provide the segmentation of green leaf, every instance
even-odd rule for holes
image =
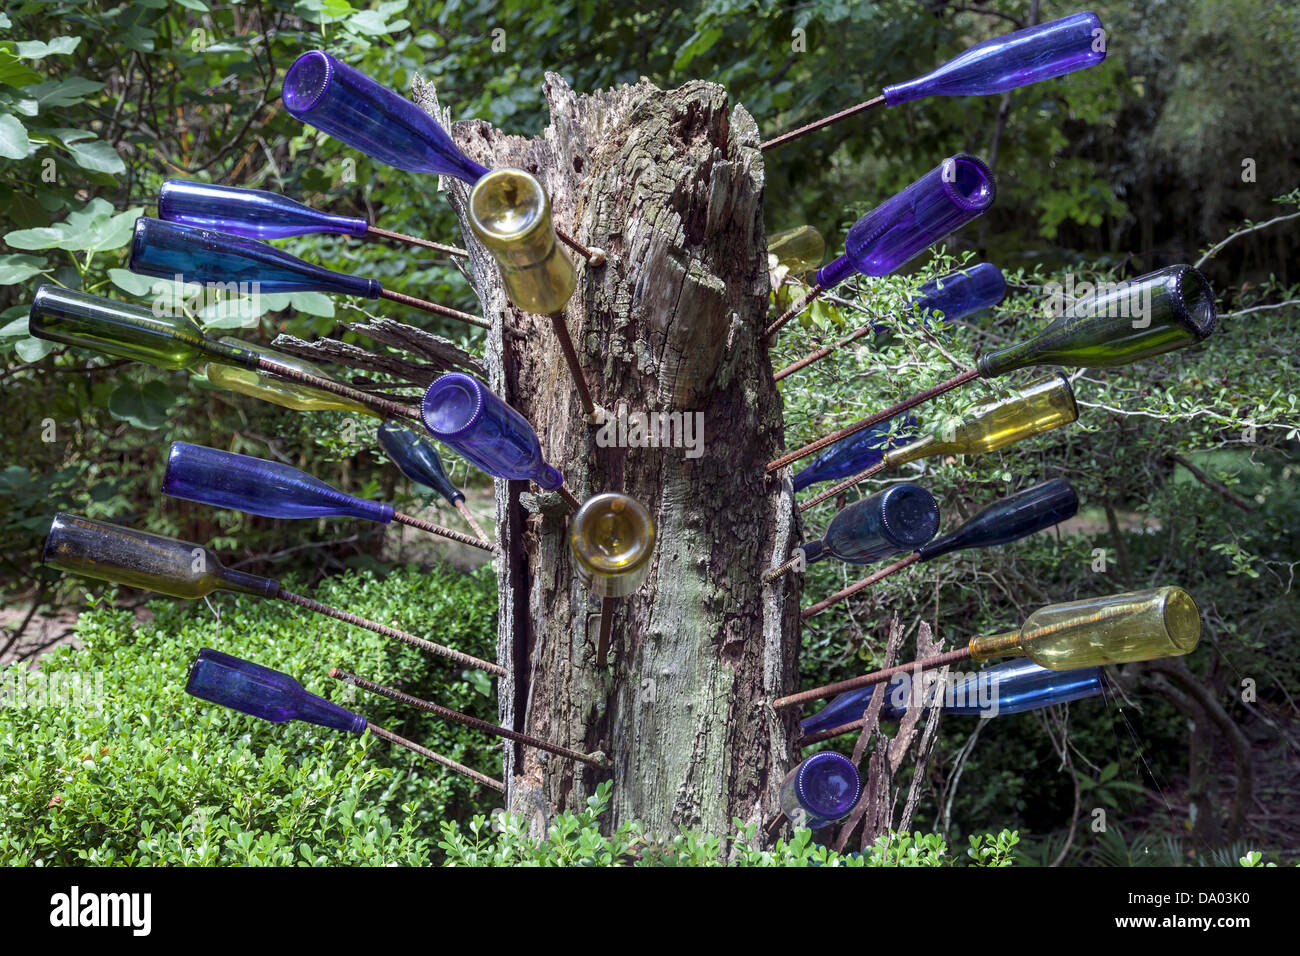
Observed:
[[[22,361],[27,362],[39,361],[55,348],[56,343],[47,340],[31,337],[19,341],[15,346],[15,352]]]
[[[114,148],[106,142],[97,140],[91,143],[70,145],[68,148],[77,164],[83,168],[93,172],[101,172],[113,175],[119,174],[125,171],[125,164]]]
[[[682,69],[698,56],[708,51],[723,35],[723,30],[719,28],[712,28],[702,31],[696,31],[679,50],[678,55],[673,65],[674,69]]]
[[[331,318],[335,315],[334,301],[328,296],[319,292],[300,292],[289,295],[290,305],[297,311],[316,316]]]
[[[19,88],[42,81],[43,77],[13,54],[5,50],[0,50],[0,83]]]
[[[363,10],[350,17],[347,22],[348,28],[357,33],[367,36],[377,36],[386,35],[389,31],[384,17],[376,11],[370,10]]]
[[[166,423],[168,410],[176,398],[165,385],[155,380],[141,385],[125,382],[117,386],[108,398],[108,409],[114,417],[139,427],[151,430],[159,428]]]
[[[86,97],[104,88],[103,83],[88,80],[77,75],[63,80],[53,80],[27,88],[27,92],[36,98],[40,110],[54,109],[76,105],[85,101]]]
[[[55,38],[47,43],[42,41],[22,41],[17,44],[17,54],[20,58],[29,59],[42,59],[49,56],[70,54],[77,48],[81,41],[80,37],[63,36]]]
[[[210,12],[209,6],[201,0],[176,0],[177,3],[185,8],[204,13]]]
[[[135,207],[97,223],[89,229],[82,248],[88,251],[103,251],[120,248],[131,241],[136,220],[143,214],[143,207]]]
[[[0,285],[13,285],[27,280],[45,270],[47,264],[45,259],[32,256],[17,254],[0,255]]]
[[[30,141],[26,129],[16,116],[5,114],[0,117],[0,157],[12,159],[24,159],[28,154],[30,147]]]
[[[152,294],[153,288],[156,282],[169,280],[158,280],[151,277],[139,275],[120,268],[111,268],[109,272],[109,278],[116,286],[131,295],[139,297]]]
[[[64,239],[64,233],[60,227],[39,227],[37,228],[11,231],[3,237],[5,242],[13,248],[27,250],[37,250],[53,248],[57,247]]]

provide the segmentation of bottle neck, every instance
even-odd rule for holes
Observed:
[[[219,588],[236,592],[252,594],[263,597],[275,597],[279,591],[280,585],[277,580],[228,568],[223,567],[215,572],[215,576],[219,581]]]
[[[816,283],[824,289],[828,289],[838,284],[856,271],[854,265],[845,254],[819,269],[816,274]]]
[[[1021,639],[1021,630],[1015,630],[971,639],[968,645],[972,661],[980,662],[995,658],[1025,657]]]

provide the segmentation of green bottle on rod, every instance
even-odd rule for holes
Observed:
[[[982,356],[977,363],[981,377],[993,377],[1027,366],[1058,364],[1081,368],[1106,368],[1123,366],[1159,354],[1199,343],[1213,331],[1218,320],[1213,291],[1204,275],[1189,265],[1176,265],[1109,287],[1072,305],[1030,340]]]

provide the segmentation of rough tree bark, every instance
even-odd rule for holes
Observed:
[[[764,592],[760,575],[799,541],[790,483],[764,479],[764,465],[782,450],[781,404],[760,338],[768,313],[768,280],[762,212],[763,174],[756,124],[718,85],[700,82],[664,92],[647,83],[578,96],[555,74],[545,84],[552,124],[535,140],[506,135],[481,122],[456,123],[452,135],[472,158],[488,166],[526,168],[547,187],[557,225],[608,254],[608,264],[593,269],[575,255],[581,281],[566,313],[596,403],[611,411],[704,413],[704,455],[689,460],[681,448],[601,448],[583,414],[547,319],[518,312],[506,301],[495,265],[464,223],[466,187],[447,185],[471,254],[469,272],[488,319],[503,318],[528,335],[523,341],[491,333],[486,361],[490,385],[535,426],[548,461],[560,467],[579,499],[606,490],[621,490],[643,502],[654,516],[659,537],[650,576],[638,592],[617,602],[610,667],[597,670],[594,643],[599,605],[576,580],[567,546],[566,509],[556,495],[533,495],[525,482],[497,482],[498,529],[506,560],[499,563],[499,653],[510,674],[499,682],[500,719],[517,729],[609,756],[612,768],[604,773],[514,746],[506,750],[507,807],[545,826],[554,811],[581,808],[601,779],[613,779],[612,824],[636,817],[654,831],[694,827],[719,835],[730,832],[733,816],[757,824],[774,812],[779,782],[794,759],[794,716],[778,717],[765,702],[795,687],[798,639],[798,577]],[[416,84],[415,101],[440,116],[433,87]]]

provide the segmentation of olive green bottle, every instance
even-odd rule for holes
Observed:
[[[207,367],[207,377],[215,385],[291,409],[307,411],[318,410],[340,410],[383,418],[381,414],[340,396],[305,385],[272,376],[259,370],[210,361]],[[246,344],[231,338],[221,338],[221,343],[240,348],[298,371],[320,378],[329,379],[328,373],[309,361],[267,346]]]
[[[970,640],[971,659],[981,661],[996,657],[1026,656],[1039,666],[1054,670],[1067,670],[1093,666],[1134,662],[1184,655],[1194,650],[1199,641],[1201,626],[1199,609],[1190,595],[1179,587],[1163,587],[1047,606],[1030,615],[1019,630]]]
[[[526,312],[549,315],[562,311],[576,287],[577,277],[574,266],[559,247],[552,222],[550,200],[540,182],[526,171],[505,168],[494,170],[481,177],[474,186],[467,206],[472,231],[496,259],[507,295],[516,307]]]
[[[824,239],[816,229],[809,225],[803,225],[777,233],[769,237],[767,247],[768,254],[777,257],[777,264],[786,266],[790,274],[799,275],[815,270],[823,263],[826,251]]]
[[[66,572],[177,597],[191,599],[201,598],[219,589],[272,597],[279,593],[279,583],[271,579],[226,568],[209,549],[196,544],[66,513],[59,513],[54,518],[45,544],[42,560],[47,566]]]
[[[1070,383],[1059,373],[1035,381],[1005,397],[984,400],[968,407],[952,420],[910,443],[887,450],[883,456],[884,468],[894,468],[911,461],[941,455],[989,453],[1077,420],[1078,411]]]
[[[256,363],[256,355],[240,344],[221,344],[207,338],[195,322],[180,310],[154,310],[63,288],[45,283],[37,290],[29,319],[30,333],[39,338],[60,342],[169,369],[193,369],[209,358],[222,358],[237,364]]]
[[[978,370],[983,377],[997,376],[1027,366],[1052,364],[1084,368],[1102,368],[1122,366],[1158,354],[1196,344],[1209,336],[1218,322],[1212,286],[1202,273],[1188,265],[1175,265],[1122,283],[1076,303],[1030,340],[979,357]]]

